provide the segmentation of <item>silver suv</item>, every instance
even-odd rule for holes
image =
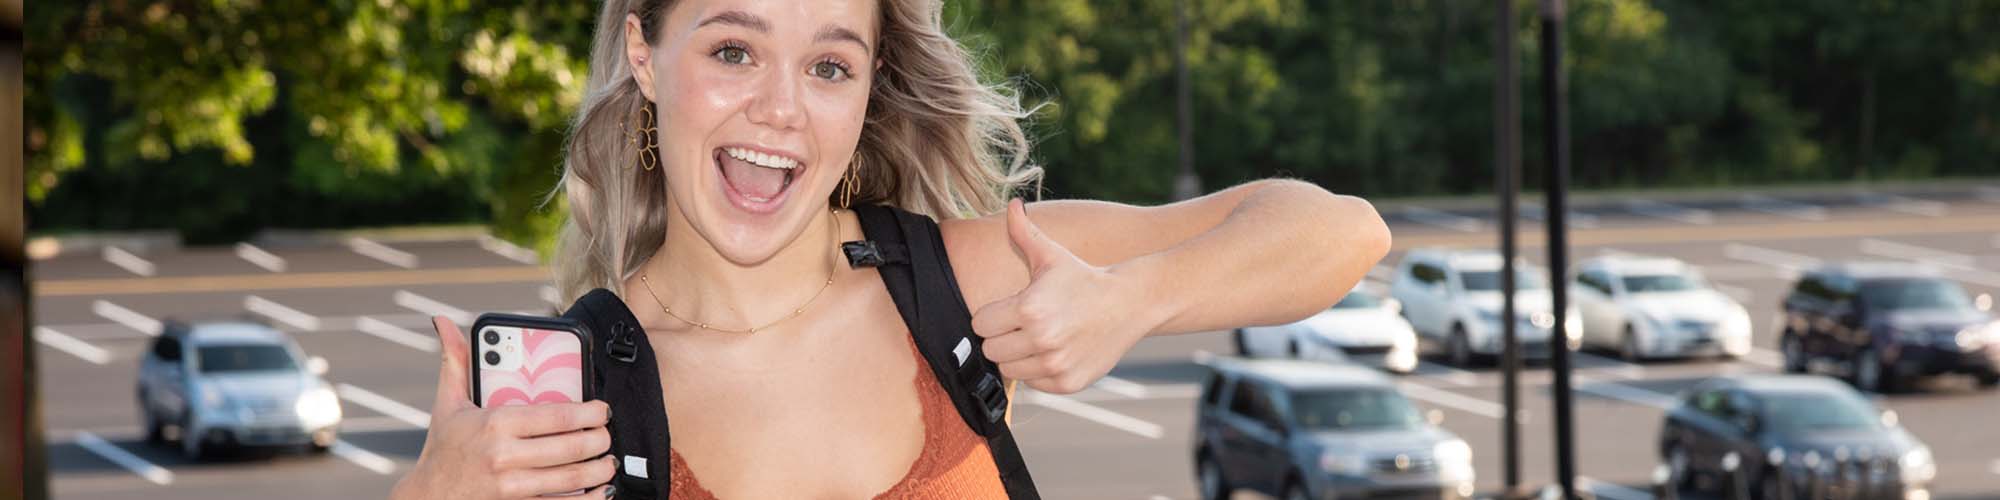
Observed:
[[[191,459],[201,459],[224,447],[309,445],[315,452],[325,452],[335,441],[342,415],[339,399],[322,376],[327,368],[324,358],[307,358],[291,336],[264,325],[240,322],[201,323],[192,326],[170,321],[142,359],[136,393],[149,444],[165,443],[165,428],[176,428],[182,452]]]

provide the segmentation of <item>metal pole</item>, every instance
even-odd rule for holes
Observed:
[[[1542,77],[1546,154],[1551,166],[1545,179],[1549,267],[1554,322],[1551,343],[1557,471],[1564,498],[1577,499],[1573,430],[1571,371],[1567,331],[1567,268],[1566,193],[1570,168],[1569,143],[1570,139],[1566,115],[1566,78],[1562,70],[1564,6],[1562,0],[1541,0]]]
[[[1512,0],[1500,0],[1495,29],[1495,57],[1498,63],[1494,89],[1494,141],[1500,226],[1500,249],[1503,259],[1501,278],[1502,299],[1501,314],[1503,348],[1502,375],[1502,400],[1504,412],[1502,422],[1504,489],[1510,495],[1516,494],[1521,484],[1517,383],[1520,360],[1517,341],[1515,301],[1516,216],[1519,179],[1519,97],[1516,59],[1515,14]]]
[[[1186,0],[1177,0],[1175,5],[1176,19],[1175,52],[1176,78],[1176,122],[1179,144],[1179,164],[1174,186],[1176,199],[1186,200],[1199,196],[1202,192],[1201,183],[1193,168],[1194,154],[1192,131],[1191,86],[1186,55],[1187,31]]]

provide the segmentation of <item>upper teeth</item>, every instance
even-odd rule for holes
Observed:
[[[724,148],[724,151],[731,157],[763,167],[789,170],[798,167],[798,161],[794,159],[777,155],[767,154],[744,148]]]

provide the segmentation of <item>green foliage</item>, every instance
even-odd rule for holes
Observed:
[[[562,207],[542,205],[558,177],[563,126],[581,99],[596,2],[515,0],[97,0],[53,3],[29,10],[26,73],[29,214],[40,230],[175,227],[198,241],[229,240],[263,228],[490,221],[504,237],[545,247]],[[1573,0],[1565,42],[1577,187],[1607,187],[2000,174],[2000,2],[1952,0],[1831,0],[1712,2],[1688,0]],[[1279,174],[1362,195],[1477,193],[1492,186],[1493,3],[1456,0],[1186,0],[1197,170],[1210,188]],[[1178,156],[1174,101],[1175,0],[1113,2],[990,0],[947,4],[947,28],[975,48],[988,75],[1012,79],[1037,114],[1030,129],[1054,195],[1159,203],[1169,197]],[[1521,20],[1508,34],[1520,42],[1524,173],[1532,186],[1542,168],[1536,2],[1515,0]]]

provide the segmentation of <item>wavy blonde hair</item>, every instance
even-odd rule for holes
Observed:
[[[856,203],[883,203],[939,219],[975,217],[1000,211],[1015,188],[1040,180],[1041,169],[1028,163],[1030,144],[1019,122],[1029,117],[1011,86],[980,82],[971,54],[943,30],[941,0],[882,0],[879,4],[879,69],[873,77],[869,103],[853,165],[860,180]],[[666,212],[665,168],[650,171],[636,167],[639,144],[630,140],[642,106],[647,104],[625,61],[625,17],[636,14],[649,45],[658,40],[660,27],[674,0],[606,0],[597,22],[586,94],[570,128],[562,180],[550,197],[565,195],[569,208],[553,261],[558,288],[566,304],[594,287],[620,292],[622,282],[665,242]]]

